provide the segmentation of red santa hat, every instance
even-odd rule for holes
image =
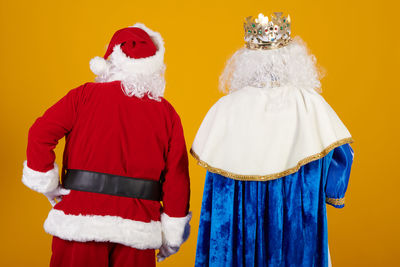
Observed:
[[[109,69],[113,66],[125,72],[146,74],[155,72],[164,67],[164,52],[165,52],[163,40],[160,34],[151,30],[141,23],[138,23],[133,26],[121,29],[114,34],[103,57],[95,57],[90,62],[90,68],[94,74],[99,76],[107,73]]]

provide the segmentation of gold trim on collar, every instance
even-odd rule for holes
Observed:
[[[341,198],[337,199],[333,198],[326,198],[325,201],[326,203],[337,206],[344,205],[345,203],[345,198]]]
[[[296,172],[303,166],[311,162],[319,159],[324,157],[333,149],[345,144],[354,142],[351,136],[350,138],[346,138],[335,142],[328,146],[323,150],[319,153],[310,156],[303,159],[298,162],[296,166],[287,170],[277,173],[266,175],[242,175],[233,173],[211,166],[207,163],[201,160],[199,156],[191,148],[190,151],[191,155],[197,160],[198,165],[213,173],[219,174],[232,179],[244,181],[265,181],[277,179],[292,174]]]

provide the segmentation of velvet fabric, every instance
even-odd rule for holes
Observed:
[[[265,181],[240,181],[231,179],[215,173],[207,172],[204,191],[199,230],[195,266],[328,266],[329,258],[328,245],[326,207],[325,198],[343,198],[346,191],[353,157],[351,146],[347,144],[332,150],[329,154],[322,158],[304,165],[298,172],[275,180]],[[345,205],[336,205],[339,209]]]
[[[109,44],[106,52],[103,59],[107,59],[113,51],[115,46],[121,44],[121,49],[129,58],[133,58],[137,59],[151,57],[157,52],[157,48],[153,42],[150,36],[143,29],[136,27],[127,27],[119,30],[115,32]]]
[[[151,249],[141,250],[120,244],[111,242],[80,242],[64,240],[54,236],[52,243],[52,254],[50,263],[50,267],[156,267],[155,258],[155,250]]]

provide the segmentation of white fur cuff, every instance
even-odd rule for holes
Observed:
[[[180,247],[182,243],[184,243],[188,238],[190,234],[190,225],[189,223],[193,214],[190,211],[187,216],[183,217],[171,217],[164,213],[161,214],[161,220],[163,240],[163,244],[173,247]]]
[[[58,187],[59,181],[59,171],[58,167],[56,163],[54,163],[54,168],[46,172],[35,171],[27,166],[27,161],[24,162],[22,181],[25,185],[31,189],[41,193],[45,193],[49,192],[53,190]]]

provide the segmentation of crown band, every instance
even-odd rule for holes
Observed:
[[[253,50],[269,50],[281,48],[288,45],[292,40],[293,39],[287,39],[289,40],[285,40],[285,42],[277,42],[273,43],[269,42],[254,44],[256,43],[247,42],[246,44],[246,48]]]
[[[291,21],[290,16],[286,17],[282,17],[282,12],[274,12],[274,14],[270,16],[270,21],[267,16],[260,13],[257,18],[247,17],[244,24],[246,47],[249,49],[257,49],[268,50],[280,48],[285,46],[289,44],[291,40],[290,33],[291,35]]]

